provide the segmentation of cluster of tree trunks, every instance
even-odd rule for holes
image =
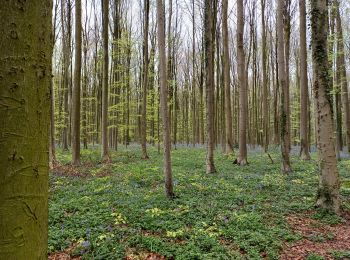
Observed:
[[[0,79],[4,84],[0,91],[0,148],[4,155],[0,161],[1,183],[0,229],[2,239],[23,244],[19,251],[11,242],[0,250],[0,258],[8,259],[12,255],[21,258],[42,259],[46,257],[47,211],[47,186],[49,155],[51,162],[55,163],[55,146],[57,142],[65,151],[72,147],[72,165],[80,165],[80,146],[100,144],[102,161],[111,161],[109,149],[123,142],[127,147],[132,140],[141,144],[143,158],[148,158],[147,143],[163,145],[165,186],[166,196],[174,198],[170,150],[180,143],[196,145],[207,143],[206,173],[215,173],[214,151],[220,143],[224,153],[233,154],[235,145],[239,144],[237,165],[248,165],[247,145],[262,145],[266,153],[271,143],[281,144],[282,172],[291,173],[290,152],[293,143],[300,135],[300,154],[302,159],[310,160],[310,145],[313,137],[319,151],[320,177],[317,206],[340,213],[339,180],[336,160],[345,143],[350,148],[350,120],[344,39],[339,1],[311,0],[310,5],[313,80],[312,84],[313,102],[309,100],[307,65],[306,0],[299,0],[300,45],[296,52],[295,65],[297,69],[294,82],[290,72],[292,1],[278,0],[275,32],[266,14],[268,1],[261,0],[262,39],[260,53],[258,48],[256,2],[237,0],[237,24],[235,53],[228,21],[228,0],[222,0],[221,28],[218,18],[219,1],[205,0],[203,10],[198,10],[194,0],[189,7],[192,20],[192,44],[185,48],[180,39],[182,35],[178,2],[169,1],[168,20],[166,24],[164,0],[158,0],[154,9],[148,0],[143,1],[143,25],[141,51],[136,53],[132,35],[132,22],[128,23],[129,1],[101,1],[102,19],[98,18],[97,1],[92,1],[93,13],[86,12],[83,21],[81,0],[55,0],[53,31],[51,27],[52,1],[36,1],[4,2],[0,8],[1,32]],[[58,38],[62,41],[55,55],[54,79],[51,77],[52,49]],[[203,12],[203,31],[198,33],[196,11]],[[109,15],[113,6],[113,26],[109,26]],[[249,37],[244,37],[245,20],[249,28]],[[109,41],[109,30],[113,31],[113,42]],[[293,112],[295,98],[299,112]],[[75,23],[73,43],[72,19]],[[94,19],[92,29],[89,24],[90,19]],[[314,131],[310,125],[314,117]],[[60,18],[60,30],[56,27]],[[315,115],[310,117],[313,108]],[[292,87],[297,90],[291,94]]]

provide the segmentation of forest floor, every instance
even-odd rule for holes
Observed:
[[[70,159],[69,152],[58,151],[59,165],[50,173],[49,230],[49,259],[54,260],[79,259],[125,259],[129,260],[146,259],[275,259],[350,259],[350,160],[343,160],[339,164],[342,183],[341,188],[343,215],[339,217],[317,210],[313,207],[318,184],[318,179],[316,154],[310,162],[303,162],[296,156],[292,157],[293,174],[285,175],[280,173],[280,156],[278,150],[271,151],[272,163],[269,157],[261,152],[249,152],[249,166],[241,167],[233,164],[233,159],[217,152],[215,161],[218,172],[215,176],[205,174],[205,150],[201,148],[180,148],[172,152],[173,177],[177,197],[171,201],[165,198],[162,169],[162,156],[153,148],[149,149],[150,160],[141,160],[140,148],[134,148],[112,152],[112,161],[108,164],[100,164],[99,159],[100,152],[96,149],[82,150],[82,166],[73,168],[69,165]]]

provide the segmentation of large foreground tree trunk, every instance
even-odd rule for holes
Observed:
[[[0,160],[0,259],[47,259],[48,199],[49,129],[50,92],[52,48],[51,30],[52,24],[52,1],[33,0],[29,1],[11,1],[1,1],[0,12],[0,31],[1,37],[0,46],[1,50],[0,55],[0,149],[1,153]]]
[[[317,206],[339,214],[340,207],[339,188],[339,177],[336,158],[334,136],[334,131],[332,105],[332,97],[331,92],[332,88],[332,84],[330,80],[328,59],[327,56],[327,27],[323,25],[327,24],[327,0],[311,0],[311,9],[312,47],[312,54],[314,73],[314,94],[317,123],[317,145],[319,153],[320,167],[320,176]]]
[[[168,108],[168,97],[167,76],[165,48],[165,20],[164,7],[163,0],[157,0],[157,18],[158,24],[157,28],[158,36],[159,60],[159,74],[160,94],[160,98],[162,114],[163,127],[164,161],[165,188],[167,197],[171,198],[174,197],[172,176],[171,161],[171,143],[170,126]]]

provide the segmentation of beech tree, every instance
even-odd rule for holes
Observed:
[[[143,41],[143,60],[142,83],[143,87],[142,98],[142,103],[141,126],[141,135],[142,157],[144,159],[148,159],[147,148],[146,144],[147,142],[147,90],[149,86],[148,80],[149,68],[148,38],[149,32],[149,13],[150,5],[149,0],[144,0],[144,28],[143,32],[144,36]]]
[[[76,44],[75,53],[74,79],[72,95],[72,165],[79,165],[80,163],[80,113],[81,109],[80,108],[81,78],[82,44],[82,18],[81,12],[82,14],[81,0],[75,0],[75,40]]]
[[[163,143],[164,161],[165,189],[167,197],[171,198],[174,197],[173,185],[171,163],[171,140],[169,119],[168,106],[168,100],[167,77],[165,43],[165,22],[164,5],[163,0],[157,0],[157,15],[158,27],[157,25],[159,60],[159,76],[160,92],[161,110],[163,125]]]
[[[44,1],[35,0],[18,2],[10,1],[2,1],[0,9],[0,17],[1,21],[0,30],[2,37],[1,41],[0,66],[1,83],[0,94],[0,149],[2,154],[0,161],[0,259],[47,259],[48,223],[48,189],[49,143],[50,95],[52,52],[52,1]]]
[[[308,101],[309,97],[308,90],[307,65],[307,53],[306,30],[306,7],[305,0],[300,0],[299,4],[300,42],[300,93],[300,144],[301,148],[300,153],[302,160],[310,160],[309,148],[308,125]]]
[[[224,78],[225,104],[225,117],[226,123],[225,121],[226,131],[226,154],[232,154],[234,150],[233,145],[233,141],[232,116],[231,103],[230,68],[230,61],[228,27],[228,0],[222,0],[222,18],[223,52],[223,60],[224,58],[223,64],[224,68],[223,69]]]
[[[314,101],[316,106],[317,134],[317,145],[319,156],[320,175],[319,182],[319,187],[317,197],[317,206],[339,214],[340,209],[339,186],[340,186],[335,149],[334,136],[334,130],[331,95],[332,83],[330,80],[328,59],[327,53],[328,49],[327,44],[327,27],[323,25],[327,24],[328,17],[327,0],[311,0],[311,19],[312,41],[312,53],[314,80],[313,84],[314,92]]]
[[[248,104],[247,83],[245,77],[246,73],[245,68],[244,39],[244,9],[243,0],[237,0],[237,59],[238,57],[237,66],[238,74],[239,96],[240,107],[239,112],[239,155],[237,160],[237,164],[243,166],[247,164],[247,140],[246,142],[247,134],[247,122],[248,108]]]
[[[206,173],[215,173],[216,171],[214,163],[214,111],[214,41],[215,37],[214,16],[214,2],[211,0],[205,0],[205,9],[204,28],[205,66],[206,78],[205,76],[206,96],[206,101],[207,109],[206,113],[207,127],[207,145],[206,168]]]
[[[269,109],[268,94],[267,71],[267,44],[265,16],[265,12],[266,0],[261,0],[261,8],[262,36],[262,74],[263,96],[262,104],[263,108],[263,131],[264,137],[263,135],[264,141],[263,139],[264,148],[265,152],[267,152],[269,144],[269,118],[268,113]]]
[[[279,85],[281,89],[281,110],[280,121],[281,141],[282,163],[282,170],[285,174],[291,172],[290,160],[289,155],[289,141],[288,116],[288,108],[289,102],[287,92],[289,91],[288,86],[286,82],[285,63],[284,37],[283,26],[283,14],[284,0],[278,0],[277,11],[277,34],[278,40],[277,44],[278,68],[278,75]]]
[[[344,40],[343,33],[342,22],[339,9],[339,1],[335,0],[335,6],[334,6],[336,14],[336,22],[337,44],[337,63],[336,61],[337,67],[337,79],[340,85],[342,96],[341,94],[342,99],[341,100],[343,108],[344,114],[344,122],[346,137],[347,150],[350,152],[350,109],[349,104],[348,85],[346,67],[344,49]]]
[[[71,44],[71,0],[65,0],[67,1],[61,0],[61,17],[62,39],[63,65],[63,82],[64,102],[63,100],[64,111],[63,115],[64,117],[64,125],[62,135],[62,142],[64,150],[68,150],[69,136],[69,106],[68,102],[69,98],[70,80],[70,76]]]
[[[102,19],[103,27],[102,25],[103,33],[103,70],[102,93],[102,110],[101,135],[102,157],[102,161],[109,161],[108,142],[108,96],[109,86],[108,82],[109,80],[108,76],[109,72],[109,60],[108,41],[109,7],[109,0],[102,0]]]

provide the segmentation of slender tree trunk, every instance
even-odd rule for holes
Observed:
[[[55,110],[55,104],[54,85],[54,81],[52,76],[50,83],[50,101],[51,99],[50,106],[50,148],[49,146],[50,152],[50,168],[52,168],[55,166],[56,162],[56,158],[55,139],[55,114],[54,116]]]
[[[88,92],[87,94],[88,88],[88,67],[87,62],[88,56],[87,58],[88,45],[88,41],[87,37],[85,37],[84,44],[84,48],[83,52],[84,54],[84,59],[83,57],[84,63],[83,85],[82,92],[83,90],[82,101],[83,105],[82,106],[83,111],[82,112],[82,125],[83,145],[84,149],[88,149],[88,139],[87,128],[89,124],[88,123],[88,112],[87,112],[89,108],[88,105],[88,99],[87,101]],[[87,33],[86,27],[85,29],[85,33]]]
[[[337,58],[337,66],[339,66],[337,70],[339,73],[339,79],[341,87],[342,97],[342,102],[344,114],[344,124],[345,128],[346,136],[347,151],[350,152],[350,114],[349,101],[347,76],[346,69],[344,49],[344,41],[343,34],[342,23],[339,10],[339,1],[337,0],[335,2],[336,13],[337,35],[337,53],[338,51]]]
[[[327,55],[327,27],[325,25],[328,19],[327,0],[311,0],[311,7],[312,51],[314,74],[314,94],[317,123],[317,144],[319,153],[320,167],[320,178],[318,194],[317,206],[334,212],[339,214],[340,208],[339,187],[340,185],[334,143],[334,130],[331,95],[332,85],[329,74],[329,67]]]
[[[284,62],[285,68],[285,87],[284,91],[282,91],[285,98],[282,105],[286,107],[285,115],[286,123],[286,131],[287,135],[283,136],[286,140],[286,144],[289,151],[291,148],[291,135],[290,102],[290,49],[291,27],[291,16],[290,12],[291,4],[291,0],[284,0],[284,8],[283,12],[284,16],[283,27],[284,25],[284,52],[285,64]]]
[[[277,49],[278,55],[278,74],[279,84],[281,91],[281,115],[280,120],[281,128],[280,126],[281,136],[281,141],[282,163],[282,170],[285,174],[291,172],[290,160],[289,155],[289,141],[288,122],[287,117],[288,119],[288,96],[287,94],[288,90],[288,86],[286,81],[286,77],[284,49],[284,44],[283,21],[283,12],[284,0],[278,0],[277,15],[277,21],[278,45]]]
[[[74,82],[72,96],[72,165],[79,165],[80,163],[80,107],[81,99],[80,101],[81,83],[81,70],[82,48],[82,13],[81,0],[75,0],[75,42],[76,46],[75,55],[74,78]]]
[[[239,96],[240,107],[239,110],[239,155],[236,163],[243,166],[247,164],[247,140],[246,142],[247,134],[247,125],[248,105],[248,101],[247,84],[245,76],[245,63],[244,44],[243,40],[244,32],[244,11],[243,0],[237,0],[237,54],[238,62],[237,66],[238,74]]]
[[[172,26],[173,6],[173,0],[168,0],[169,10],[168,16],[167,31],[167,78],[168,84],[167,82],[168,90],[168,105],[169,107],[168,111],[169,115],[170,135],[172,135],[172,121],[173,101],[173,79],[174,81],[173,74],[173,64],[172,49],[173,43]]]
[[[327,30],[329,38],[328,43],[328,62],[331,64],[330,69],[333,73],[330,73],[330,81],[332,82],[333,90],[333,94],[334,102],[332,103],[335,113],[334,121],[335,119],[336,140],[335,138],[336,146],[336,155],[338,160],[340,160],[340,151],[342,148],[342,126],[341,103],[340,101],[341,97],[340,83],[337,81],[341,78],[339,76],[340,74],[336,66],[338,66],[337,61],[337,55],[334,53],[336,45],[335,21],[336,19],[336,11],[334,7],[334,1],[330,1],[326,4],[328,5],[329,13],[327,26]]]
[[[101,132],[102,160],[105,161],[110,161],[109,155],[108,148],[108,75],[109,65],[108,42],[108,24],[109,16],[108,18],[109,8],[109,0],[102,0],[102,9],[103,35],[103,71],[102,94],[102,113]]]
[[[233,143],[232,116],[231,105],[231,101],[230,78],[230,58],[228,38],[228,0],[223,0],[222,5],[222,15],[223,15],[222,19],[223,43],[223,63],[224,67],[223,70],[224,78],[225,108],[225,112],[226,142],[226,154],[233,154],[234,150]]]
[[[63,74],[64,80],[63,82],[64,100],[63,104],[64,108],[64,124],[62,136],[62,142],[63,150],[68,151],[68,144],[69,112],[69,106],[68,101],[69,85],[70,50],[70,26],[69,22],[71,13],[70,0],[68,0],[66,7],[65,2],[62,0],[61,5],[61,11],[62,37],[63,45],[62,43],[63,59]],[[65,20],[66,15],[68,21]]]
[[[198,114],[200,114],[197,107],[196,92],[196,47],[195,30],[196,26],[195,17],[195,1],[192,1],[192,53],[192,143],[194,147],[198,142],[197,133],[197,128],[199,127],[197,123],[197,118]]]
[[[168,100],[167,78],[165,46],[165,20],[164,7],[163,0],[157,0],[157,5],[158,37],[159,59],[159,66],[160,98],[161,104],[163,127],[163,132],[164,154],[164,164],[165,186],[166,196],[170,198],[174,197],[172,176],[171,163],[171,140],[169,118],[167,99]]]
[[[148,78],[149,66],[148,42],[149,26],[149,0],[144,0],[144,28],[143,35],[144,33],[143,44],[143,69],[142,73],[143,77],[142,79],[143,83],[142,99],[142,103],[141,126],[141,137],[142,157],[144,159],[148,159],[149,157],[147,153],[147,143],[146,145],[147,139],[147,93],[149,77]]]
[[[1,153],[0,168],[0,259],[47,259],[48,213],[49,128],[50,120],[50,87],[52,66],[52,1],[45,1],[34,0],[21,2],[7,1],[2,1],[0,9],[0,32],[2,36],[0,43],[0,73],[1,77],[0,98],[0,149]]]
[[[279,125],[280,127],[279,112],[279,102],[280,93],[279,78],[278,50],[278,41],[277,32],[278,28],[276,25],[276,32],[275,51],[274,59],[275,61],[275,68],[277,68],[272,70],[276,72],[275,78],[276,84],[276,85],[274,93],[274,143],[277,145],[281,144],[280,143],[280,132]]]
[[[54,83],[55,85],[54,77],[55,76],[51,75],[50,88],[50,101],[51,99],[50,106],[50,130],[49,134],[50,136],[49,157],[49,166],[51,170],[56,164],[56,158],[55,137],[55,98]],[[57,19],[57,15],[59,2],[57,1],[56,0],[54,7],[53,21],[52,36],[53,34],[52,41],[52,46],[56,45],[55,44],[56,39]]]
[[[300,138],[301,148],[300,155],[303,160],[310,160],[309,148],[308,131],[308,100],[309,96],[308,91],[307,65],[307,53],[306,30],[306,7],[305,0],[300,0],[299,2],[300,22],[299,20],[300,26],[300,88],[301,86],[300,95]]]
[[[212,0],[205,0],[204,40],[205,52],[205,64],[206,78],[205,82],[206,86],[206,100],[207,108],[206,112],[207,128],[207,144],[206,167],[206,173],[215,173],[216,171],[214,163],[214,150],[215,146],[214,142],[215,138],[214,133],[214,51],[214,47],[215,31],[213,18],[214,14],[214,4]]]
[[[268,96],[267,73],[267,50],[265,20],[265,8],[266,0],[261,0],[262,16],[261,14],[262,30],[262,72],[263,79],[262,77],[263,91],[263,99],[262,103],[263,109],[263,133],[264,141],[263,139],[264,151],[266,152],[268,151],[269,141],[269,134],[268,136],[269,128],[269,118],[268,111],[269,107]]]

